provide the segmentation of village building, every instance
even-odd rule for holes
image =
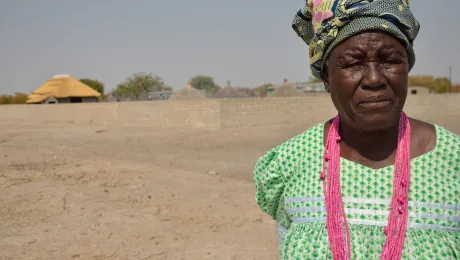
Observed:
[[[295,97],[304,96],[305,94],[301,91],[297,89],[295,84],[291,83],[289,83],[287,79],[284,79],[283,84],[270,87],[267,90],[268,97]]]
[[[75,103],[98,102],[101,94],[95,90],[76,79],[68,75],[56,75],[47,81],[40,87],[33,91],[28,97],[26,103],[31,104],[44,104],[67,103]]]
[[[213,98],[227,98],[231,99],[238,98],[247,98],[249,97],[245,94],[239,91],[231,86],[230,81],[228,81],[226,86],[218,91],[218,92],[211,96]]]
[[[169,98],[169,100],[181,100],[200,99],[205,99],[207,98],[205,93],[204,93],[199,90],[192,87],[191,82],[188,82],[186,86],[182,89],[173,93]]]

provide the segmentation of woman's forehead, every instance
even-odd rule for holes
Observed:
[[[334,48],[331,54],[331,56],[335,54],[350,54],[365,51],[371,50],[390,51],[404,51],[405,49],[402,43],[392,35],[384,32],[378,31],[368,31],[353,36],[343,42]]]

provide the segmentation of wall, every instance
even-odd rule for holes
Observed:
[[[441,94],[419,95],[415,95],[409,96],[404,110],[411,117],[424,121],[436,124],[443,126],[459,135],[460,135],[460,93],[456,94]]]
[[[99,102],[99,99],[96,97],[84,97],[83,100],[84,103],[86,103]]]
[[[261,126],[270,125],[293,124],[303,123],[310,125],[321,122],[336,115],[336,110],[333,106],[328,94],[318,94],[304,97],[286,98],[249,99],[239,100],[221,100],[221,126],[225,128],[230,127]],[[432,94],[430,95],[408,95],[404,110],[409,116],[414,118],[443,126],[459,134],[460,134],[460,94]]]
[[[59,98],[58,100],[59,104],[65,104],[70,103],[70,98]]]
[[[415,95],[426,95],[430,94],[430,89],[426,88],[427,87],[414,86],[410,86],[408,89],[408,95],[413,95],[415,94],[412,94],[412,91],[416,91],[416,93]]]
[[[115,115],[116,113],[116,119],[125,123],[139,125],[147,125],[160,128],[187,127],[214,129],[220,128],[220,118],[219,103],[213,100],[187,101],[174,101],[169,101],[130,102],[106,103],[104,104],[116,104],[117,109],[112,110]]]
[[[189,127],[211,129],[292,124],[312,124],[321,122],[334,116],[336,112],[328,94],[301,97],[283,98],[270,98],[202,100],[177,100],[141,102],[121,102],[41,105],[8,105],[0,106],[0,121],[12,120],[16,123],[18,119],[28,122],[89,122],[105,124],[116,123],[131,125],[143,125],[160,128]],[[406,113],[412,117],[440,125],[460,134],[460,94],[447,94],[439,95],[434,94],[430,95],[409,95],[405,108]]]
[[[83,103],[90,103],[99,102],[99,99],[96,97],[83,97],[82,100]],[[64,104],[71,103],[71,98],[59,98],[58,100],[60,104]]]
[[[220,116],[219,103],[213,100],[206,100],[202,101],[174,101],[128,102],[86,103],[79,103],[40,105],[10,105],[0,106],[0,121],[12,121],[16,122],[20,120],[24,122],[65,122],[103,124],[120,123],[126,125],[143,125],[160,128],[188,127],[212,129],[216,129],[220,128]]]
[[[332,105],[328,95],[315,95],[303,97],[286,97],[255,99],[247,99],[221,100],[221,126],[225,128],[236,127],[261,126],[270,125],[297,124],[303,123],[310,124],[319,122],[335,115],[336,111]]]

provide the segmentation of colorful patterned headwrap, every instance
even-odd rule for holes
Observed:
[[[407,50],[409,61],[409,69],[412,69],[415,62],[415,56],[413,48],[413,42],[417,35],[420,28],[420,24],[414,17],[409,7],[409,0],[308,0],[306,5],[295,15],[292,26],[296,32],[309,46],[310,65],[312,72],[315,77],[323,79],[323,70],[327,59],[332,50],[340,43],[354,35],[364,31],[375,30],[379,30],[387,32],[400,39]]]

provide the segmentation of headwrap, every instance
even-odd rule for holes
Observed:
[[[327,59],[331,52],[338,44],[351,37],[363,31],[375,30],[379,30],[387,32],[398,38],[407,50],[409,62],[409,70],[415,65],[415,56],[413,48],[413,42],[419,32],[420,26],[419,22],[415,19],[410,9],[409,0],[308,0],[306,5],[295,15],[292,26],[294,30],[309,46],[310,65],[313,75],[318,78],[323,79],[323,70]]]

